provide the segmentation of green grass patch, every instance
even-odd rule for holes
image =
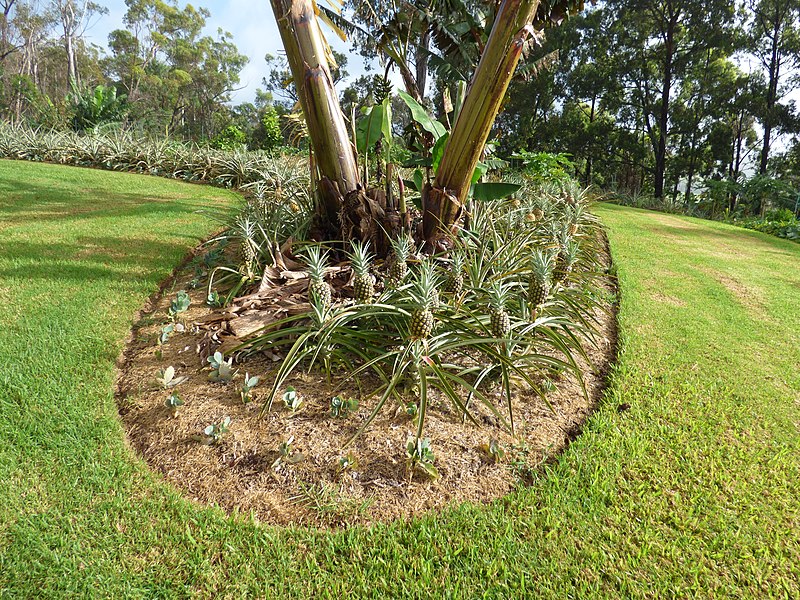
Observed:
[[[489,506],[459,506],[412,521],[330,533],[263,526],[246,515],[229,517],[220,510],[191,504],[150,472],[126,447],[112,394],[115,362],[135,312],[191,246],[215,225],[198,211],[235,204],[236,196],[215,189],[126,174],[0,161],[0,477],[0,597],[311,597],[507,597],[800,596],[800,382],[799,247],[792,243],[720,224],[609,206],[599,209],[608,227],[621,282],[621,353],[608,396],[578,439],[533,484]]]

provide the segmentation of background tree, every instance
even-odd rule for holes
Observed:
[[[81,44],[83,36],[91,24],[92,16],[107,14],[107,9],[101,5],[87,0],[52,0],[52,11],[57,17],[62,33],[62,40],[66,57],[66,73],[68,85],[75,85],[80,86],[81,82],[77,56],[77,45]]]
[[[658,0],[654,2],[645,2],[638,0],[618,0],[607,3],[616,20],[615,35],[621,62],[626,65],[624,80],[630,91],[630,98],[640,112],[645,132],[652,148],[654,158],[653,175],[654,196],[663,197],[669,138],[675,87],[687,68],[711,48],[723,48],[730,38],[730,30],[735,13],[729,0],[696,0],[692,2],[682,2],[675,0]]]
[[[765,77],[765,84],[756,112],[763,128],[763,137],[758,169],[760,174],[766,174],[773,136],[776,130],[791,131],[797,128],[796,117],[792,106],[780,102],[792,88],[788,83],[800,65],[800,27],[797,20],[800,15],[800,3],[796,0],[749,0],[748,5],[750,12],[749,28],[746,48],[758,61]]]
[[[173,132],[196,139],[211,137],[229,122],[228,116],[218,120],[218,114],[227,114],[226,104],[239,79],[239,73],[248,60],[238,52],[228,33],[218,30],[216,38],[201,34],[210,13],[205,9],[196,9],[190,5],[183,8],[158,0],[126,0],[128,10],[125,16],[126,30],[115,30],[108,36],[111,54],[104,64],[108,76],[119,84],[128,96],[131,120],[144,130]]]

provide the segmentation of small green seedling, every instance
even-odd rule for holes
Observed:
[[[175,326],[173,322],[162,327],[161,332],[159,336],[159,344],[163,344],[167,342],[171,334],[175,331]]]
[[[196,440],[207,445],[212,445],[218,443],[224,434],[228,432],[231,421],[231,417],[225,416],[221,422],[209,425],[203,430],[203,434],[199,436],[195,436]]]
[[[358,409],[358,401],[354,398],[343,398],[339,396],[334,396],[331,400],[331,414],[335,417],[347,417]]]
[[[553,393],[556,389],[556,385],[552,379],[548,378],[545,378],[541,381],[540,388],[543,393]]]
[[[353,453],[350,452],[345,456],[340,457],[338,463],[338,468],[340,473],[344,473],[346,471],[356,469],[358,465],[357,459]]]
[[[185,291],[181,290],[171,302],[168,312],[171,319],[175,321],[178,315],[187,311],[191,303],[190,297]]]
[[[215,382],[229,382],[235,374],[235,372],[232,367],[233,358],[225,360],[223,354],[218,351],[212,356],[208,357],[208,361],[212,367],[212,371],[209,375],[209,379]]]
[[[246,373],[240,392],[241,398],[243,403],[246,403],[252,400],[252,391],[259,383],[260,378],[256,376],[250,377],[248,372]]]
[[[415,417],[417,414],[418,409],[417,404],[411,402],[407,404],[406,403],[405,410],[406,414],[411,417]]]
[[[208,295],[206,301],[207,305],[213,308],[218,308],[222,306],[223,302],[221,297],[219,293],[215,291],[211,291]]]
[[[407,465],[412,474],[415,469],[419,469],[432,479],[439,479],[439,472],[433,464],[435,458],[430,446],[430,442],[429,438],[419,439],[410,438],[407,443]]]
[[[499,462],[505,457],[506,453],[505,449],[499,442],[499,441],[493,438],[489,442],[488,444],[483,444],[481,448],[491,459],[495,463]]]
[[[169,365],[166,369],[159,371],[157,382],[163,389],[170,389],[177,386],[186,381],[189,377],[185,376],[175,377],[175,368]]]
[[[305,457],[302,452],[293,452],[293,447],[292,445],[295,437],[291,436],[289,438],[281,443],[278,448],[279,456],[272,464],[272,468],[275,469],[282,463],[290,465],[296,464],[303,461]]]
[[[302,401],[297,393],[296,388],[289,386],[283,396],[283,400],[287,408],[289,408],[292,412],[296,412],[300,407],[302,405]]]
[[[281,443],[278,448],[279,453],[281,458],[285,458],[291,455],[292,449],[292,444],[294,440],[294,436],[290,436],[289,438]]]
[[[177,415],[177,412],[180,406],[184,405],[185,403],[175,391],[169,396],[168,396],[165,402],[165,406],[169,409],[173,417]]]

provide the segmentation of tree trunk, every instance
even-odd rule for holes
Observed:
[[[591,144],[588,152],[586,162],[585,183],[588,187],[592,185],[593,149],[594,151],[593,144]],[[596,110],[596,94],[593,94],[591,102],[590,116],[589,119],[590,126],[594,123]]]
[[[766,102],[766,110],[764,122],[764,135],[759,167],[759,174],[766,175],[770,149],[774,110],[777,100],[777,90],[780,72],[779,63],[779,52],[780,30],[779,24],[776,21],[774,33],[772,40],[772,51],[770,61],[768,90]]]
[[[386,232],[391,233],[399,222],[399,217],[386,216],[385,195],[381,190],[365,194],[359,177],[355,151],[351,143],[330,72],[325,44],[311,0],[271,0],[272,6],[304,115],[319,177],[316,193],[319,199],[318,218],[322,234],[329,239],[373,241],[373,246],[381,255],[386,249]]]
[[[359,183],[356,162],[329,68],[323,39],[311,0],[272,0],[272,5],[298,93],[306,118],[309,134],[320,172],[338,187],[342,195],[356,189]]]
[[[412,72],[409,68],[408,65],[402,62],[397,62],[395,63],[398,67],[407,93],[415,99],[419,104],[424,104],[424,100],[417,84],[417,80]]]
[[[427,251],[433,251],[437,241],[461,215],[471,186],[473,173],[481,156],[504,96],[515,70],[528,37],[534,33],[530,25],[540,0],[503,0],[498,12],[490,35],[445,148],[434,183],[426,185],[423,190],[423,234]]]
[[[666,52],[664,66],[664,74],[662,84],[662,92],[660,112],[658,123],[659,133],[655,151],[654,196],[662,199],[664,195],[664,180],[666,164],[666,149],[669,119],[670,99],[674,53],[674,36],[676,21],[673,17],[669,22],[666,34]]]
[[[420,96],[424,98],[427,79],[428,62],[430,41],[430,31],[426,31],[420,38],[419,46],[416,48],[415,55],[416,87]]]
[[[694,177],[697,164],[698,154],[697,132],[699,128],[699,122],[696,118],[690,140],[690,157],[687,176],[687,186],[685,191],[684,204],[688,209],[691,200],[693,179]]]
[[[9,29],[10,25],[9,18],[10,12],[16,1],[17,0],[7,0],[4,2],[0,3],[3,9],[2,16],[0,19],[0,62],[5,61],[6,57],[18,49],[18,48],[10,46],[9,39]]]
[[[67,80],[68,90],[72,85],[77,86],[79,85],[74,48],[73,39],[71,35],[65,34],[65,49],[67,57],[67,68],[68,82]]]

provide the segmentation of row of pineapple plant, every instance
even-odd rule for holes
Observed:
[[[261,151],[223,151],[196,144],[164,139],[141,138],[129,131],[115,130],[85,134],[73,132],[29,128],[24,124],[0,123],[0,158],[37,161],[142,173],[239,189],[251,187],[266,187],[279,194],[282,189],[300,187],[307,191],[309,186],[307,159],[300,156],[277,156]]]
[[[239,189],[248,200],[240,213],[221,218],[227,231],[213,242],[234,244],[239,251],[226,253],[224,264],[215,267],[207,282],[209,287],[223,288],[227,293],[218,301],[225,304],[243,290],[259,281],[265,265],[274,263],[275,242],[292,237],[304,239],[310,225],[313,207],[307,158],[295,155],[275,156],[264,152],[222,151],[194,144],[164,139],[147,139],[138,137],[129,131],[113,130],[83,134],[74,132],[31,128],[23,124],[0,122],[0,158],[53,163],[141,173]]]

